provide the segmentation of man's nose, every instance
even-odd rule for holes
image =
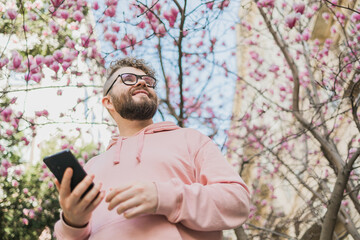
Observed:
[[[139,78],[136,84],[136,86],[140,85],[145,86],[147,86],[146,82],[141,78]]]

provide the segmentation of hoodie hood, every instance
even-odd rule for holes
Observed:
[[[140,164],[141,160],[141,156],[144,145],[144,139],[146,134],[153,134],[159,132],[170,131],[178,129],[180,129],[181,128],[172,122],[167,121],[165,122],[155,123],[148,126],[144,128],[131,137],[137,137],[137,150],[136,159]],[[116,147],[116,154],[114,155],[114,159],[113,161],[114,165],[119,164],[120,162],[120,154],[123,140],[128,138],[130,137],[124,137],[117,135],[116,135],[112,137],[106,150],[108,150],[113,147]]]

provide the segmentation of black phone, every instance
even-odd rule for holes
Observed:
[[[85,178],[87,174],[83,168],[75,157],[71,152],[69,149],[67,149],[52,155],[44,158],[43,161],[55,176],[59,182],[60,183],[61,183],[63,175],[66,169],[69,167],[73,169],[73,175],[71,181],[70,188],[71,186],[71,191]],[[81,197],[82,199],[86,194],[86,193],[90,191],[94,185],[94,183],[93,182],[83,194]]]

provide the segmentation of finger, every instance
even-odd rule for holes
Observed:
[[[119,215],[132,209],[136,207],[137,207],[142,204],[140,200],[139,202],[139,198],[132,198],[119,204],[117,210],[116,210]]]
[[[104,198],[105,196],[105,192],[103,189],[91,204],[90,204],[86,210],[87,211],[92,212],[101,202]]]
[[[57,179],[54,179],[54,183],[56,187],[58,192],[60,191],[60,184]]]
[[[71,192],[70,184],[73,173],[73,172],[72,168],[67,168],[64,173],[63,176],[60,187],[60,193],[59,191],[60,198],[65,199],[69,194],[70,196]]]
[[[144,205],[141,205],[137,206],[129,210],[124,212],[124,217],[128,219],[136,217],[140,215],[148,213],[148,212],[145,206]]]
[[[71,194],[70,197],[73,202],[79,202],[81,197],[83,194],[93,182],[94,176],[95,175],[87,175],[74,189]]]
[[[119,187],[115,189],[114,190],[110,189],[110,193],[107,196],[105,200],[107,202],[113,201],[112,200],[113,198],[120,193],[126,190],[127,190],[133,186],[130,184],[128,185],[124,185]]]
[[[102,183],[98,183],[100,184],[97,184],[88,192],[86,194],[80,201],[79,206],[79,208],[84,209],[88,208],[89,205],[95,200],[99,193],[101,189],[102,185]]]
[[[119,193],[112,198],[109,203],[108,210],[112,210],[114,208],[118,205],[125,201],[126,201],[132,198],[136,195],[136,192],[132,189],[128,189],[124,191]]]

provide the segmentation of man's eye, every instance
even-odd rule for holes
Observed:
[[[123,77],[123,80],[126,82],[133,82],[134,80],[135,79],[131,76],[127,76]]]

